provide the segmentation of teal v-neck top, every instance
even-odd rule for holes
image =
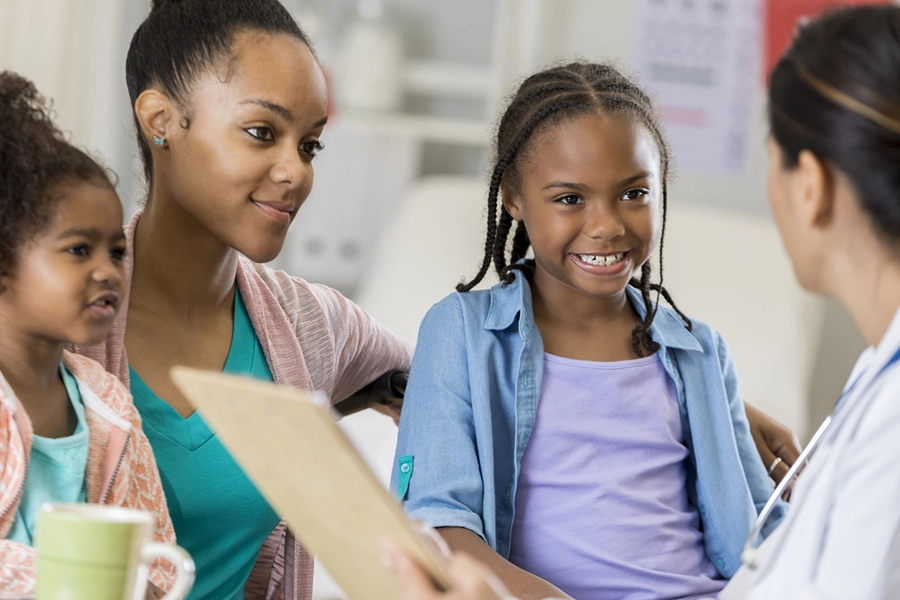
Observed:
[[[143,422],[143,428],[154,451],[178,543],[190,553],[196,564],[196,581],[188,600],[239,600],[243,598],[243,590],[261,547],[280,519],[197,412],[185,418],[153,392],[131,368],[131,392]],[[238,290],[235,291],[234,323],[231,347],[223,370],[227,373],[246,375],[269,381],[273,378],[262,349]]]
[[[60,373],[68,397],[76,413],[77,425],[72,435],[59,438],[48,438],[33,434],[31,451],[25,483],[19,507],[7,539],[32,546],[36,520],[41,505],[47,502],[70,503],[86,502],[85,477],[89,448],[89,435],[83,403],[76,379],[66,366],[60,364]]]

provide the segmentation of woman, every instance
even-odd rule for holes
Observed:
[[[123,260],[127,290],[109,336],[102,345],[77,350],[98,360],[130,388],[155,455],[179,544],[188,550],[197,562],[197,580],[190,599],[310,598],[314,562],[169,378],[170,367],[180,365],[245,374],[301,388],[321,390],[340,401],[388,370],[409,368],[410,348],[335,291],[275,272],[262,265],[279,254],[287,231],[313,184],[313,163],[327,116],[325,80],[307,39],[285,8],[275,0],[155,0],[149,16],[134,34],[126,62],[126,74],[149,191],[144,209],[126,227],[127,252]],[[305,457],[272,457],[282,460],[301,460]]]
[[[900,545],[896,540],[900,521],[900,348],[900,59],[900,6],[865,6],[832,12],[805,27],[772,73],[769,94],[769,200],[797,278],[806,289],[835,298],[845,306],[870,346],[861,356],[813,458],[796,484],[788,517],[755,553],[747,553],[754,566],[743,566],[719,596],[724,599],[819,598],[895,598],[899,592],[894,567]],[[407,599],[497,599],[506,594],[480,566],[461,556],[453,560],[458,586],[446,595],[437,593],[416,565],[394,549],[386,550],[386,561],[400,576]]]

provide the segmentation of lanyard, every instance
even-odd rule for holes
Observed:
[[[759,537],[763,527],[773,511],[776,504],[801,467],[808,461],[809,457],[818,446],[824,434],[832,424],[843,402],[850,394],[866,373],[862,373],[854,381],[839,397],[831,414],[824,420],[798,458],[777,486],[759,515],[750,531],[741,556],[742,560],[750,569],[758,568],[757,553],[758,545],[756,541]],[[900,348],[898,348],[892,356],[881,368],[872,380],[869,385],[875,382],[887,369],[900,360]]]

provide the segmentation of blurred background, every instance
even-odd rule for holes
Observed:
[[[792,427],[804,442],[829,411],[864,344],[846,314],[833,301],[816,298],[797,288],[766,203],[765,73],[788,42],[798,20],[840,3],[826,0],[333,0],[283,0],[313,39],[329,80],[333,110],[322,140],[327,148],[316,160],[315,188],[291,229],[285,249],[272,266],[340,289],[398,333],[414,343],[418,324],[428,307],[476,272],[483,247],[487,171],[493,130],[507,97],[526,74],[572,57],[611,62],[635,77],[655,96],[674,150],[665,256],[665,285],[685,312],[720,329],[732,349],[745,399]],[[58,121],[76,143],[99,157],[119,175],[118,191],[129,216],[137,209],[145,190],[136,156],[131,111],[124,83],[124,60],[130,37],[149,9],[148,0],[0,0],[0,68],[19,70],[54,100]],[[343,424],[384,482],[389,476],[396,430],[379,415],[357,415]],[[325,577],[317,580],[317,598],[341,597]]]

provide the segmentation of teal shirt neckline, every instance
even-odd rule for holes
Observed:
[[[59,438],[49,438],[33,435],[28,471],[20,503],[11,529],[6,539],[32,546],[36,520],[41,505],[47,502],[61,502],[70,503],[86,501],[85,476],[88,454],[89,440],[84,407],[77,381],[68,368],[61,364],[60,372],[67,394],[76,414],[77,420],[76,428],[71,435]]]
[[[129,366],[133,400],[142,418],[144,430],[154,450],[178,543],[193,556],[197,570],[197,579],[188,600],[238,600],[243,598],[243,589],[261,547],[280,519],[236,463],[197,411],[185,419],[170,405],[155,394]],[[231,344],[223,372],[273,381],[272,374],[240,293],[236,287],[234,306],[234,324]]]

